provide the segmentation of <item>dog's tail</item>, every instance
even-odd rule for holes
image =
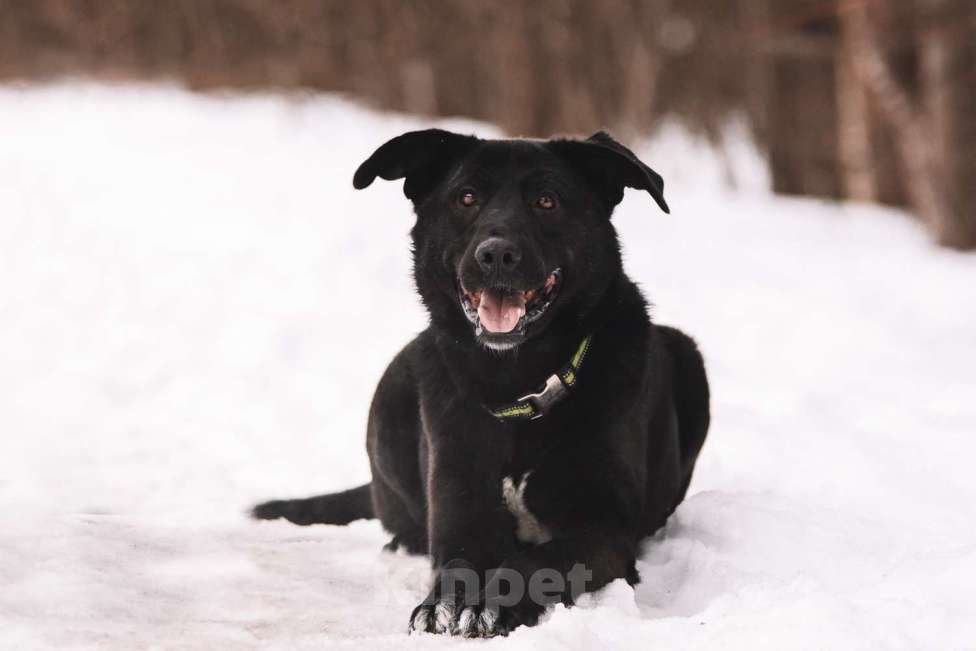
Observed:
[[[372,503],[370,483],[344,491],[302,499],[274,500],[259,504],[252,509],[251,516],[257,519],[271,519],[284,518],[298,525],[323,524],[345,525],[355,520],[375,517]]]

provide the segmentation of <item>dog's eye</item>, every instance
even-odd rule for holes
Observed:
[[[478,202],[477,198],[473,190],[465,189],[460,192],[458,196],[458,202],[464,207],[471,207],[477,204]]]
[[[556,206],[556,200],[552,195],[548,194],[542,194],[536,199],[535,206],[543,210],[553,210]]]

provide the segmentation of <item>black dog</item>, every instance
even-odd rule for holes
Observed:
[[[388,548],[429,554],[436,574],[430,596],[410,615],[410,630],[478,636],[504,634],[520,624],[533,625],[550,602],[570,603],[583,590],[594,590],[615,579],[638,580],[635,564],[639,541],[662,526],[684,496],[709,424],[709,395],[703,361],[693,341],[677,330],[651,324],[644,297],[622,269],[619,245],[610,218],[626,187],[646,190],[666,213],[661,177],[604,132],[585,140],[485,140],[438,130],[410,132],[385,143],[354,173],[354,187],[364,189],[376,178],[405,179],[404,190],[418,217],[412,231],[416,285],[430,316],[430,326],[396,356],[381,379],[370,409],[367,439],[373,482],[338,494],[261,504],[253,512],[257,518],[284,517],[298,524],[346,522],[376,516],[394,536]]]

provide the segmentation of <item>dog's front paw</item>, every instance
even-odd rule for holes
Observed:
[[[539,618],[545,611],[545,607],[527,601],[513,606],[487,605],[469,606],[464,608],[458,616],[455,634],[467,637],[483,637],[506,636],[519,625],[532,626],[538,623]]]
[[[501,610],[482,606],[468,606],[461,612],[458,619],[457,634],[470,638],[479,637],[491,637],[499,635],[507,635],[510,629],[504,625]]]
[[[466,605],[457,600],[441,598],[435,601],[426,601],[415,608],[410,618],[408,633],[420,632],[461,636],[472,638],[486,638],[498,636],[506,636],[519,625],[532,626],[538,623],[540,617],[545,611],[545,607],[528,600],[512,605],[503,605],[482,602],[476,605]]]
[[[408,633],[421,632],[441,634],[445,633],[456,634],[458,618],[461,608],[452,600],[441,599],[433,603],[425,602],[416,607],[410,617]]]

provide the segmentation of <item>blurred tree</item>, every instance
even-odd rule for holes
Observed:
[[[859,85],[875,98],[880,116],[894,138],[902,180],[910,205],[927,224],[940,243],[959,248],[976,248],[976,205],[973,201],[972,185],[976,175],[976,155],[965,144],[973,145],[973,85],[972,78],[975,40],[969,30],[975,26],[976,12],[972,4],[948,0],[917,0],[915,9],[922,24],[915,29],[917,69],[914,92],[898,78],[878,32],[878,17],[872,15],[872,9],[891,9],[880,5],[873,7],[865,2],[848,2],[840,13],[849,59],[839,65],[853,68],[850,95],[860,94]],[[858,166],[850,166],[850,177],[855,176]],[[958,28],[960,18],[965,29]]]
[[[976,245],[976,1],[964,0],[502,0],[487,3],[468,0],[275,0],[0,0],[0,78],[37,78],[81,73],[113,78],[175,78],[195,89],[248,88],[321,89],[352,94],[379,107],[425,114],[464,115],[495,122],[514,135],[586,134],[607,126],[626,137],[646,132],[666,117],[679,120],[695,132],[718,141],[730,116],[745,116],[769,158],[775,191],[910,205],[943,244],[967,249]]]

